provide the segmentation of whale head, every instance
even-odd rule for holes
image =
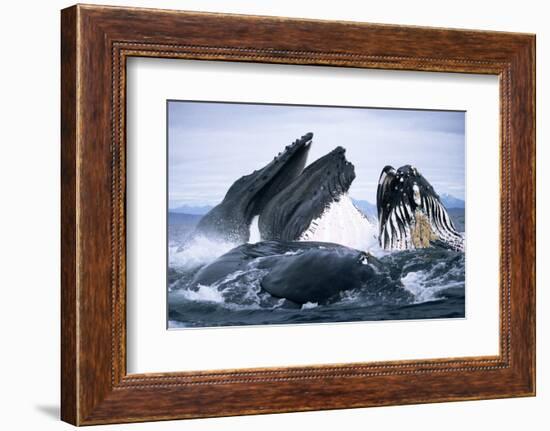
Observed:
[[[355,177],[355,172],[353,164],[346,160],[344,148],[338,147],[309,165],[306,169],[285,188],[274,197],[264,208],[259,217],[259,227],[262,240],[279,240],[288,241],[297,240],[309,227],[314,219],[318,219],[330,205],[340,199],[348,190]]]
[[[313,133],[308,133],[289,145],[262,168],[240,178],[231,185],[222,202],[203,217],[197,227],[196,232],[204,235],[218,237],[237,242],[246,242],[249,237],[249,226],[253,217],[260,214],[268,202],[296,178],[300,175],[306,163],[313,137]]]
[[[377,193],[377,204],[379,224],[379,242],[381,247],[387,250],[403,250],[421,248],[438,245],[457,250],[464,250],[464,239],[457,231],[446,209],[432,186],[416,168],[410,165],[405,165],[396,170],[391,166],[384,167],[379,178]]]

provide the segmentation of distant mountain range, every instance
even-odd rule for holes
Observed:
[[[440,198],[442,202],[447,209],[454,208],[465,208],[465,201],[448,194],[441,194]]]
[[[364,213],[368,217],[372,217],[377,218],[377,209],[376,205],[368,201],[364,200],[360,200],[352,199],[355,206]],[[464,201],[453,196],[448,194],[441,194],[440,198],[444,206],[448,209],[465,209],[465,203]]]
[[[183,205],[179,207],[169,209],[169,213],[196,215],[204,215],[213,208],[213,206],[207,205],[199,206]],[[352,199],[352,200],[356,207],[369,217],[377,218],[377,210],[376,205],[366,200],[360,200]],[[442,202],[447,209],[458,208],[465,208],[465,202],[462,200],[448,194],[442,194],[440,197]]]
[[[203,215],[205,214],[213,208],[213,206],[206,205],[202,206],[182,205],[182,206],[175,208],[170,208],[169,211],[171,213],[181,214],[198,215]]]

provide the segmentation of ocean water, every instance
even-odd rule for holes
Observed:
[[[416,319],[460,318],[465,316],[465,260],[464,253],[434,248],[390,253],[379,251],[377,257],[392,276],[387,286],[368,287],[343,292],[327,304],[308,303],[298,306],[282,299],[275,298],[262,290],[260,283],[266,273],[266,269],[258,269],[253,260],[246,268],[234,272],[210,285],[191,286],[191,281],[196,273],[203,267],[238,245],[190,235],[201,216],[180,214],[169,214],[168,233],[169,254],[168,269],[168,308],[169,328],[232,326],[251,325],[342,322]],[[459,230],[463,229],[463,210],[454,210],[449,212]]]

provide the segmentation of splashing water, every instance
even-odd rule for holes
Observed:
[[[345,195],[339,202],[331,205],[313,229],[301,240],[320,240],[339,243],[359,249],[368,250],[379,258],[384,268],[391,274],[392,284],[373,286],[342,292],[339,298],[328,304],[307,303],[298,305],[270,295],[262,289],[261,282],[266,273],[260,264],[263,257],[254,258],[249,264],[209,285],[192,285],[191,280],[199,270],[238,245],[226,241],[198,236],[184,235],[176,229],[169,230],[169,277],[168,306],[169,328],[245,325],[367,321],[380,320],[420,319],[464,316],[464,275],[465,263],[464,254],[442,249],[425,249],[393,252],[381,251],[376,240],[376,223],[371,222],[359,213],[349,198]],[[250,244],[261,240],[256,216],[250,230]],[[301,253],[302,249],[293,249],[281,253],[289,256]]]
[[[187,270],[191,270],[204,265],[210,262],[238,245],[237,244],[219,239],[210,238],[203,236],[194,236],[189,242],[182,246],[173,245],[169,250],[169,266],[180,271]]]
[[[434,276],[434,270],[429,271],[415,271],[407,273],[401,280],[404,288],[414,295],[416,303],[420,303],[437,300],[441,298],[440,293],[449,289],[463,286],[463,281],[444,280],[440,277]]]
[[[224,299],[222,293],[214,286],[203,285],[199,285],[197,290],[180,289],[180,293],[187,299],[191,301],[203,301],[217,303],[223,303]]]
[[[259,228],[259,215],[257,215],[253,217],[251,222],[250,229],[249,243],[256,243],[261,241],[261,234]]]

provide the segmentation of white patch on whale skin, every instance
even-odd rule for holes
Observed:
[[[413,197],[416,204],[416,205],[420,206],[421,205],[421,201],[420,192],[418,185],[415,183],[413,186]]]
[[[369,251],[374,248],[378,248],[377,229],[376,224],[370,221],[357,209],[348,195],[345,194],[340,197],[339,201],[332,202],[325,210],[319,218],[313,220],[310,225],[302,234],[299,239],[301,241],[308,241],[329,242],[339,244],[360,250]]]
[[[259,215],[257,215],[252,218],[250,225],[249,243],[253,244],[261,241],[261,234],[259,228]]]

